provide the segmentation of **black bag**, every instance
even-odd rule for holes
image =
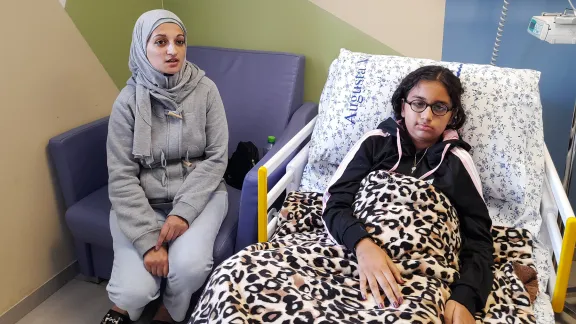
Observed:
[[[228,165],[224,177],[227,184],[237,189],[242,189],[244,179],[247,174],[260,160],[258,148],[251,142],[239,142],[236,150],[232,155],[228,162]]]

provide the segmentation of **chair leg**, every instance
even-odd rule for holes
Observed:
[[[90,245],[84,242],[75,239],[75,250],[77,259],[81,274],[86,277],[95,277],[92,261],[92,256],[91,252]]]
[[[91,282],[89,283],[99,284],[103,282],[104,280],[101,278],[93,276],[87,276],[81,273],[75,278],[82,281]]]

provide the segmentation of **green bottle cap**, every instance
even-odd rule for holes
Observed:
[[[276,139],[275,136],[268,136],[268,143],[270,143],[274,144]]]

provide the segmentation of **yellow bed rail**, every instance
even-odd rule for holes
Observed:
[[[559,313],[563,311],[567,292],[568,285],[574,253],[574,250],[576,242],[576,218],[573,217],[569,217],[566,222],[564,234],[562,241],[562,248],[560,258],[560,262],[558,266],[554,292],[552,298],[552,305],[554,312]]]
[[[267,226],[268,222],[267,209],[268,208],[267,203],[268,186],[267,179],[267,169],[265,166],[261,166],[258,170],[258,209],[258,242],[266,242],[268,239]]]
[[[543,201],[541,208],[548,209],[547,205],[553,204],[552,210],[545,211],[541,214],[548,230],[551,245],[551,249],[554,253],[554,258],[558,265],[556,273],[552,274],[548,286],[552,299],[552,307],[555,313],[559,313],[563,311],[566,298],[569,279],[573,260],[576,241],[576,219],[571,205],[547,148],[546,146],[544,150],[545,162],[545,177]],[[559,224],[561,222],[564,226],[564,232],[562,235]]]

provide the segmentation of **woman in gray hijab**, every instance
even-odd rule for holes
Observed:
[[[142,15],[135,24],[130,52],[129,65],[132,75],[114,103],[110,118],[107,145],[109,177],[109,196],[113,206],[110,215],[110,227],[113,240],[114,260],[111,278],[107,287],[110,299],[115,305],[105,316],[101,323],[126,323],[138,319],[147,303],[159,297],[161,281],[165,278],[166,282],[162,305],[158,309],[153,323],[171,323],[184,320],[193,293],[200,288],[211,270],[213,261],[213,246],[217,233],[226,214],[228,201],[222,178],[227,165],[228,129],[222,101],[216,86],[196,65],[186,61],[186,30],[180,19],[168,10],[153,10]]]

